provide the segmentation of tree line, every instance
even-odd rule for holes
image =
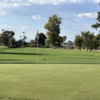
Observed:
[[[87,49],[87,51],[91,50],[96,49],[99,47],[100,47],[100,33],[95,36],[94,33],[93,33],[89,31],[85,31],[87,32],[82,31],[81,34],[82,35],[77,35],[75,38],[75,46],[79,49],[81,50],[83,48]],[[97,14],[97,19],[96,17],[97,22],[95,24],[91,25],[91,27],[97,30],[99,27],[100,29],[100,10]],[[99,30],[99,32],[100,32],[100,31]]]
[[[87,51],[90,51],[94,49],[96,50],[100,45],[100,34],[99,34],[95,36],[92,32],[88,31],[84,32],[85,31],[81,32],[81,35],[77,35],[75,38],[75,44],[76,48],[80,49],[80,51],[83,47],[83,49],[87,49]]]
[[[30,40],[30,42],[28,42],[24,41],[28,38],[27,37],[23,35],[22,38],[17,41],[16,41],[14,37],[15,33],[16,32],[6,30],[6,32],[3,28],[1,35],[0,33],[0,44],[4,45],[10,48],[15,47],[21,47],[30,46],[34,46],[45,47],[43,46],[52,47],[57,47],[55,46],[60,47],[61,45],[61,43],[65,41],[67,37],[65,36],[60,36],[60,30],[61,18],[59,17],[55,14],[53,16],[49,17],[48,21],[44,26],[45,29],[47,30],[46,35],[43,33],[38,33],[39,37],[39,38],[38,40],[35,36],[35,40]],[[25,33],[24,31],[23,34]]]
[[[48,21],[44,26],[44,27],[46,30],[46,35],[43,33],[42,32],[40,33],[36,32],[38,33],[38,37],[39,38],[35,37],[35,40],[31,40],[28,42],[25,41],[27,38],[28,37],[24,36],[25,31],[24,33],[23,31],[23,35],[17,42],[15,38],[14,37],[15,33],[12,31],[10,31],[6,30],[6,32],[3,28],[1,35],[0,33],[0,44],[4,45],[10,48],[15,47],[23,47],[28,46],[35,47],[39,46],[37,47],[62,47],[62,43],[67,39],[67,36],[60,36],[60,29],[61,31],[60,26],[62,21],[61,17],[59,17],[55,14],[50,17],[49,17]],[[82,48],[87,49],[87,51],[93,50],[94,49],[98,49],[96,48],[100,47],[100,33],[95,36],[93,32],[87,31],[82,31],[80,35],[75,36],[74,44],[76,48],[77,48],[81,50]],[[100,29],[100,10],[97,14],[97,22],[95,24],[91,25],[91,27],[97,30],[99,27]]]

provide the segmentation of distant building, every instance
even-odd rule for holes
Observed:
[[[70,41],[66,42],[65,42],[60,45],[65,48],[74,49],[75,47],[74,42]]]

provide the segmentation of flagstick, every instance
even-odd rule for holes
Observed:
[[[38,63],[38,38],[37,40],[37,65]]]
[[[37,32],[36,36],[37,42],[37,65],[39,63],[38,60],[38,52],[39,54],[38,49],[39,43],[38,42],[39,38],[38,29]]]

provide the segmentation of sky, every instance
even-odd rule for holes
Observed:
[[[89,31],[94,32],[95,35],[99,33],[97,32],[100,30],[96,30],[92,28],[91,29],[91,25],[96,23],[97,12],[100,11],[100,7],[99,4],[100,0],[0,0],[0,31],[1,33],[3,28],[5,30],[14,31],[15,33],[15,38],[16,40],[20,39],[20,36],[23,36],[23,32],[25,32],[25,34],[27,37],[27,41],[34,40],[38,29],[40,31],[38,32],[43,32],[45,35],[47,30],[44,29],[44,25],[48,22],[49,17],[53,15],[53,14],[57,14],[57,16],[62,18],[62,22],[60,27],[61,29],[60,36],[67,36],[67,41],[69,40],[74,41],[75,36],[81,33],[81,31],[86,31],[91,30]]]

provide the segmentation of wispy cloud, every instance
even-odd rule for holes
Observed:
[[[88,0],[96,3],[100,3],[100,0]]]
[[[14,25],[2,24],[0,26],[1,29],[10,30],[14,29],[15,30],[25,31],[29,31],[30,28],[29,27],[24,25],[18,26]]]
[[[1,12],[0,10],[0,15],[6,15],[7,13],[7,12],[2,10]]]
[[[1,0],[0,3],[0,7],[6,7],[4,8],[14,7],[27,6],[29,6],[35,4],[51,4],[55,5],[63,3],[82,3],[85,1],[83,0]]]
[[[83,0],[28,0],[29,2],[41,4],[52,4],[56,5],[62,3],[72,3],[83,2]]]
[[[37,14],[38,11],[39,13],[42,12],[46,12],[49,8],[51,9],[53,9],[49,7],[53,7],[51,6],[55,7],[55,5],[58,5],[68,3],[81,3],[85,0],[0,0],[0,7],[1,11],[0,9],[0,15],[4,15],[11,14],[16,15],[14,14],[19,15],[25,15],[26,13],[26,15],[30,14],[30,16],[35,15],[33,14]],[[33,19],[41,19],[41,16],[33,16]],[[41,10],[42,9],[38,9],[39,7],[43,9]],[[34,9],[36,9],[37,8],[37,10],[34,11]],[[34,12],[32,12],[33,9]],[[45,8],[44,6],[45,4]],[[45,9],[46,8],[48,9]]]
[[[33,15],[32,18],[35,20],[43,18],[39,15]]]
[[[15,28],[13,25],[2,24],[1,23],[0,28],[5,29],[10,29],[13,28],[11,29]],[[17,27],[16,26],[16,28],[17,28]]]
[[[97,17],[97,13],[82,13],[78,14],[76,14],[74,15],[80,18],[96,18]]]
[[[29,6],[32,5],[26,2],[13,2],[9,1],[11,2],[0,2],[0,7],[4,8],[17,7],[25,6]]]
[[[100,0],[94,0],[95,3],[100,3]]]
[[[80,8],[78,8],[79,7],[78,5],[81,5],[79,4],[87,1],[84,0],[0,0],[0,10],[1,8],[0,13],[0,15],[5,15],[9,14],[16,15],[25,15],[23,16],[28,15],[30,16],[35,15],[39,15],[37,14],[42,15],[40,16],[34,16],[31,18],[36,19],[41,19],[41,17],[43,14],[50,14],[51,11],[51,15],[54,11],[54,13],[56,12],[60,12],[61,9],[65,9],[66,10],[69,9],[68,13],[70,10],[73,10],[73,11],[76,10],[76,8],[74,9],[75,5],[76,5],[77,5],[77,12],[78,11],[82,9]],[[69,7],[69,5],[73,4],[74,3],[73,7]],[[68,7],[62,7],[62,5],[66,6],[65,5]],[[100,0],[95,0],[95,2],[97,2]],[[56,9],[54,8],[59,7]],[[59,11],[57,10],[58,8],[59,10]],[[62,11],[63,13],[64,11],[64,10]],[[57,5],[59,6],[54,6]],[[88,1],[90,0],[86,0]],[[49,13],[48,12],[49,10]]]

